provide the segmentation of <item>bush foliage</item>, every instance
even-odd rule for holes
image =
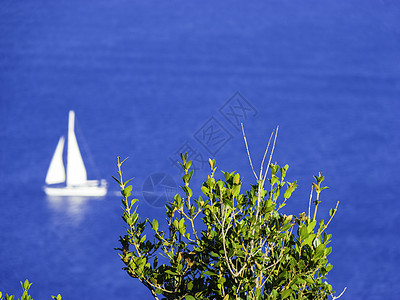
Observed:
[[[335,293],[325,278],[332,267],[327,258],[331,252],[330,244],[331,236],[325,232],[338,207],[331,209],[328,221],[317,220],[317,210],[320,203],[320,192],[328,187],[321,186],[325,178],[319,173],[312,184],[316,194],[316,200],[310,202],[308,214],[302,213],[297,216],[284,214],[280,212],[297,187],[297,183],[286,181],[287,165],[283,167],[271,163],[272,151],[267,168],[263,170],[265,155],[260,170],[259,176],[253,171],[257,179],[256,184],[250,186],[248,190],[243,191],[241,178],[238,172],[223,172],[222,180],[216,177],[216,160],[209,159],[210,172],[200,189],[203,195],[195,198],[189,184],[193,174],[191,163],[186,154],[181,154],[181,165],[184,171],[182,188],[183,196],[177,194],[172,201],[165,205],[168,230],[164,231],[160,229],[158,220],[140,219],[137,210],[137,199],[131,199],[132,186],[123,181],[121,165],[125,162],[118,157],[118,170],[119,178],[114,178],[121,187],[123,210],[123,219],[126,224],[126,234],[120,237],[121,248],[116,248],[125,265],[124,269],[132,277],[137,279],[148,288],[155,299],[299,299],[327,299]],[[268,168],[271,172],[270,178],[266,180]]]
[[[31,295],[29,295],[29,292],[28,292],[32,284],[27,280],[24,281],[26,282],[20,282],[23,290],[23,293],[20,299],[19,297],[18,300],[31,300],[33,299]],[[6,294],[4,295],[4,299],[1,291],[0,293],[0,300],[14,300],[15,296]],[[61,300],[62,298],[60,294],[56,295],[58,296],[52,296],[51,295],[52,299],[58,300]]]

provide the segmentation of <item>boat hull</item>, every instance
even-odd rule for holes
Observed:
[[[106,195],[107,193],[107,186],[105,185],[96,186],[90,185],[85,185],[81,186],[67,186],[63,187],[57,186],[54,187],[50,186],[44,186],[43,188],[45,193],[49,196],[72,196],[101,197]]]

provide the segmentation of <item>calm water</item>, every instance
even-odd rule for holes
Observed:
[[[220,170],[238,170],[248,184],[253,181],[242,139],[235,122],[244,121],[254,163],[259,164],[268,135],[276,125],[280,126],[274,160],[281,164],[290,164],[289,179],[298,179],[300,186],[287,207],[295,212],[306,211],[312,175],[322,171],[330,188],[324,194],[320,217],[327,218],[329,208],[340,200],[339,212],[328,231],[333,234],[331,262],[334,266],[328,279],[337,291],[348,288],[342,299],[397,299],[399,292],[399,205],[397,191],[399,185],[400,113],[400,5],[394,1],[310,1],[296,5],[290,1],[273,1],[244,4],[204,2],[201,6],[175,1],[168,4],[156,2],[100,1],[85,4],[75,1],[64,3],[48,1],[24,2],[2,1],[0,12],[0,291],[18,293],[20,280],[27,278],[34,283],[31,290],[35,299],[47,299],[52,294],[62,293],[64,299],[153,299],[147,290],[124,273],[116,251],[119,235],[124,233],[117,187],[110,179],[116,172],[116,156],[129,157],[125,169],[126,177],[133,177],[142,216],[164,219],[162,185],[152,186],[151,182],[167,183],[171,190],[179,183],[179,171],[172,163],[180,150],[191,151],[197,166],[193,187],[198,186],[208,171],[204,160],[215,156]],[[66,133],[68,109],[76,110],[78,139],[91,177],[108,178],[111,192],[103,199],[47,198],[42,191],[45,175],[59,136]],[[216,141],[206,129],[221,130]]]

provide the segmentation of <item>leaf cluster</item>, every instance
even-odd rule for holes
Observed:
[[[331,251],[329,244],[332,236],[324,232],[338,208],[331,209],[329,221],[325,224],[323,219],[317,222],[316,217],[320,192],[326,188],[320,185],[324,179],[320,172],[313,184],[318,197],[314,202],[314,217],[303,213],[297,216],[283,214],[279,211],[285,206],[297,187],[297,182],[286,181],[286,175],[289,165],[281,167],[275,163],[269,165],[271,176],[268,180],[268,189],[264,189],[265,183],[261,178],[246,191],[242,192],[242,180],[238,172],[224,172],[221,179],[216,178],[216,161],[209,159],[210,173],[200,188],[203,195],[195,198],[189,184],[193,174],[191,163],[186,154],[181,154],[181,165],[184,171],[182,188],[183,196],[177,194],[172,201],[165,205],[166,213],[167,231],[160,230],[158,221],[146,219],[142,221],[137,212],[137,206],[133,208],[138,199],[130,199],[132,186],[123,181],[121,166],[123,162],[118,157],[118,169],[119,179],[115,178],[121,188],[123,209],[123,219],[126,224],[126,234],[120,238],[121,247],[117,249],[127,272],[130,276],[139,280],[150,290],[155,299],[325,299],[334,293],[331,286],[326,280],[326,276],[332,268],[327,258]],[[145,233],[146,227],[152,231],[152,236],[148,238]]]
[[[32,284],[27,280],[23,281],[25,282],[20,282],[23,290],[23,293],[20,299],[19,297],[18,300],[31,300],[33,299],[31,295],[29,295],[28,291],[30,288]],[[14,300],[15,296],[13,295],[9,295],[6,293],[3,299],[3,295],[1,291],[0,293],[0,300]],[[60,294],[56,295],[58,296],[52,296],[51,295],[52,299],[58,300],[61,300],[62,298]]]

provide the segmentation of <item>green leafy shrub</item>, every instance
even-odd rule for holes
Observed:
[[[32,300],[33,298],[29,295],[28,291],[30,288],[32,284],[27,280],[26,279],[24,283],[20,282],[23,290],[23,293],[21,298],[18,298],[18,300]],[[14,300],[15,296],[6,294],[4,295],[4,299],[1,291],[0,293],[0,300]],[[59,296],[52,296],[51,295],[52,299],[58,300],[61,300],[62,298],[60,294],[57,295]]]
[[[184,171],[182,188],[184,196],[176,195],[173,201],[165,205],[168,231],[159,230],[159,221],[141,220],[137,211],[136,199],[131,199],[132,185],[127,185],[130,180],[123,181],[121,166],[123,163],[118,156],[118,169],[119,179],[114,178],[121,187],[123,210],[123,219],[127,226],[126,234],[120,238],[121,247],[116,249],[125,265],[125,269],[130,276],[137,279],[148,288],[155,299],[205,299],[327,299],[335,293],[330,285],[326,280],[326,276],[333,266],[328,263],[327,257],[331,252],[330,243],[331,235],[326,233],[326,229],[336,213],[337,207],[330,210],[329,221],[317,220],[317,210],[320,203],[320,192],[327,188],[321,185],[325,178],[319,173],[312,185],[316,193],[316,199],[310,203],[308,214],[304,213],[297,216],[281,214],[280,211],[297,187],[297,182],[285,181],[288,165],[283,167],[271,163],[273,148],[266,169],[262,169],[270,143],[268,143],[258,176],[254,171],[249,151],[248,155],[257,183],[243,192],[241,176],[236,172],[223,172],[223,179],[216,179],[216,161],[209,159],[210,173],[201,187],[202,196],[195,198],[189,184],[193,174],[191,163],[186,154],[181,154],[181,165]],[[272,176],[266,181],[268,167]],[[311,217],[311,205],[314,211]],[[148,237],[150,229],[152,237]]]

